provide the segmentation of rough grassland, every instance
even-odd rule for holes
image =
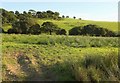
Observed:
[[[68,81],[72,81],[76,80],[83,81],[92,81],[90,82],[97,81],[111,81],[109,80],[115,81],[119,81],[120,79],[120,72],[118,66],[118,38],[114,38],[110,37],[110,38],[101,37],[97,37],[67,36],[57,36],[51,35],[53,36],[45,35],[17,35],[13,34],[11,35],[7,34],[3,34],[2,37],[3,42],[2,45],[3,58],[2,56],[3,68],[2,66],[3,72],[2,74],[3,78],[1,79],[6,80],[39,80],[39,81],[43,80],[47,80]]]

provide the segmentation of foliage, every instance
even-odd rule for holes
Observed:
[[[56,33],[58,35],[66,35],[66,33],[67,33],[65,29],[58,29]]]
[[[41,29],[39,24],[34,24],[36,25],[31,26],[28,31],[28,33],[35,34],[40,34],[41,33]]]
[[[69,31],[69,35],[84,35],[97,36],[103,36],[112,37],[110,36],[115,37],[116,35],[116,33],[107,29],[101,27],[96,25],[88,24],[90,25],[83,26],[82,28],[80,27],[75,27],[70,30]]]
[[[33,10],[33,12],[31,11],[23,11],[23,13],[19,13],[19,11],[15,11],[15,13],[12,11],[8,11],[4,9],[1,9],[2,13],[1,17],[3,21],[2,20],[3,24],[3,28],[5,32],[6,31],[10,28],[11,28],[11,23],[13,24],[14,22],[19,21],[25,19],[33,19],[37,21],[37,23],[42,25],[43,23],[47,21],[52,22],[63,29],[66,29],[64,30],[68,31],[72,28],[76,26],[85,26],[91,24],[99,26],[107,29],[111,31],[115,31],[115,33],[111,32],[108,31],[110,33],[105,35],[115,35],[120,36],[116,34],[118,34],[118,29],[117,22],[112,22],[96,21],[90,21],[84,20],[74,19],[68,18],[70,16],[66,16],[67,18],[62,18],[60,17],[58,12],[54,12],[50,10],[46,11],[37,11]],[[108,30],[103,30],[103,32],[102,33],[107,32],[107,31]],[[96,33],[99,35],[100,33]],[[34,15],[31,14],[35,13],[34,14]],[[64,14],[63,16],[65,17]],[[42,19],[39,19],[40,18]]]
[[[10,11],[6,11],[5,9],[0,9],[1,12],[2,10],[2,24],[7,23],[14,23],[17,19],[15,15],[14,16],[14,12]]]
[[[81,27],[75,27],[70,30],[69,31],[69,35],[80,35],[81,33],[81,29],[82,31]]]
[[[22,15],[21,15],[19,19],[20,19],[20,20],[13,23],[12,25],[12,29],[9,29],[8,32],[9,33],[24,34],[28,34],[29,33],[28,29],[29,31],[29,28],[35,24],[35,21],[31,19],[29,19],[26,17]],[[38,29],[38,31],[39,31],[39,30]],[[36,34],[37,34],[37,33],[36,32]]]
[[[52,33],[53,31],[54,33],[57,29],[58,28],[57,25],[56,25],[51,22],[44,22],[42,25],[41,31],[42,29],[44,33],[45,32],[49,32],[50,36]]]
[[[50,19],[59,20],[60,19],[59,16],[60,18],[59,14],[60,16],[59,12],[54,12],[50,10],[45,11],[47,12],[43,11],[44,12],[38,11],[36,13],[36,17],[41,19],[45,18]]]

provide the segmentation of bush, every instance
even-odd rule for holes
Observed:
[[[84,35],[97,36],[102,36],[106,37],[104,36],[109,37],[114,37],[118,35],[114,32],[109,30],[96,25],[88,24],[90,25],[87,25],[81,28],[82,27],[75,27],[70,30],[69,31],[69,35]]]
[[[66,35],[66,30],[64,29],[59,29],[61,30],[57,30],[56,34],[59,35]]]
[[[41,33],[40,25],[38,24],[34,24],[36,25],[31,26],[28,31],[28,33],[33,34],[35,34],[36,35]]]
[[[82,30],[80,26],[79,27],[75,27],[70,30],[69,31],[69,35],[80,35]]]
[[[13,34],[13,33],[17,34],[18,33],[16,29],[10,28],[12,29],[8,29],[7,33],[8,31],[8,34]]]

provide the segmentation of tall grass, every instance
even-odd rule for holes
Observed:
[[[17,43],[32,44],[36,44],[51,45],[60,44],[69,46],[74,47],[118,47],[118,38],[116,37],[117,38],[113,37],[95,37],[83,36],[85,37],[81,36],[61,36],[51,35],[53,36],[49,35],[24,35],[18,34],[20,35],[11,34],[13,35],[5,34],[1,37],[3,37],[3,40],[1,41],[6,42],[13,42]]]

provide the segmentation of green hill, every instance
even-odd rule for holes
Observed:
[[[118,31],[118,26],[117,22],[110,22],[102,21],[98,21],[84,20],[75,19],[67,18],[69,19],[64,19],[59,21],[55,20],[45,20],[37,19],[38,21],[37,22],[41,24],[44,22],[49,21],[50,21],[56,24],[60,27],[65,29],[68,30],[74,27],[75,26],[83,26],[89,24],[93,24],[98,25],[102,27],[106,28],[113,31]]]
[[[42,19],[35,19],[36,22],[41,25],[42,23],[48,21],[53,22],[53,23],[58,25],[59,27],[67,30],[67,31],[76,26],[83,26],[89,24],[93,24],[98,25],[104,28],[106,28],[113,31],[118,31],[118,23],[116,22],[112,22],[102,21],[98,21],[84,20],[74,19],[70,18],[66,18],[62,20],[56,20]],[[11,28],[11,25],[9,24],[4,24],[3,27],[6,32],[9,28]]]

